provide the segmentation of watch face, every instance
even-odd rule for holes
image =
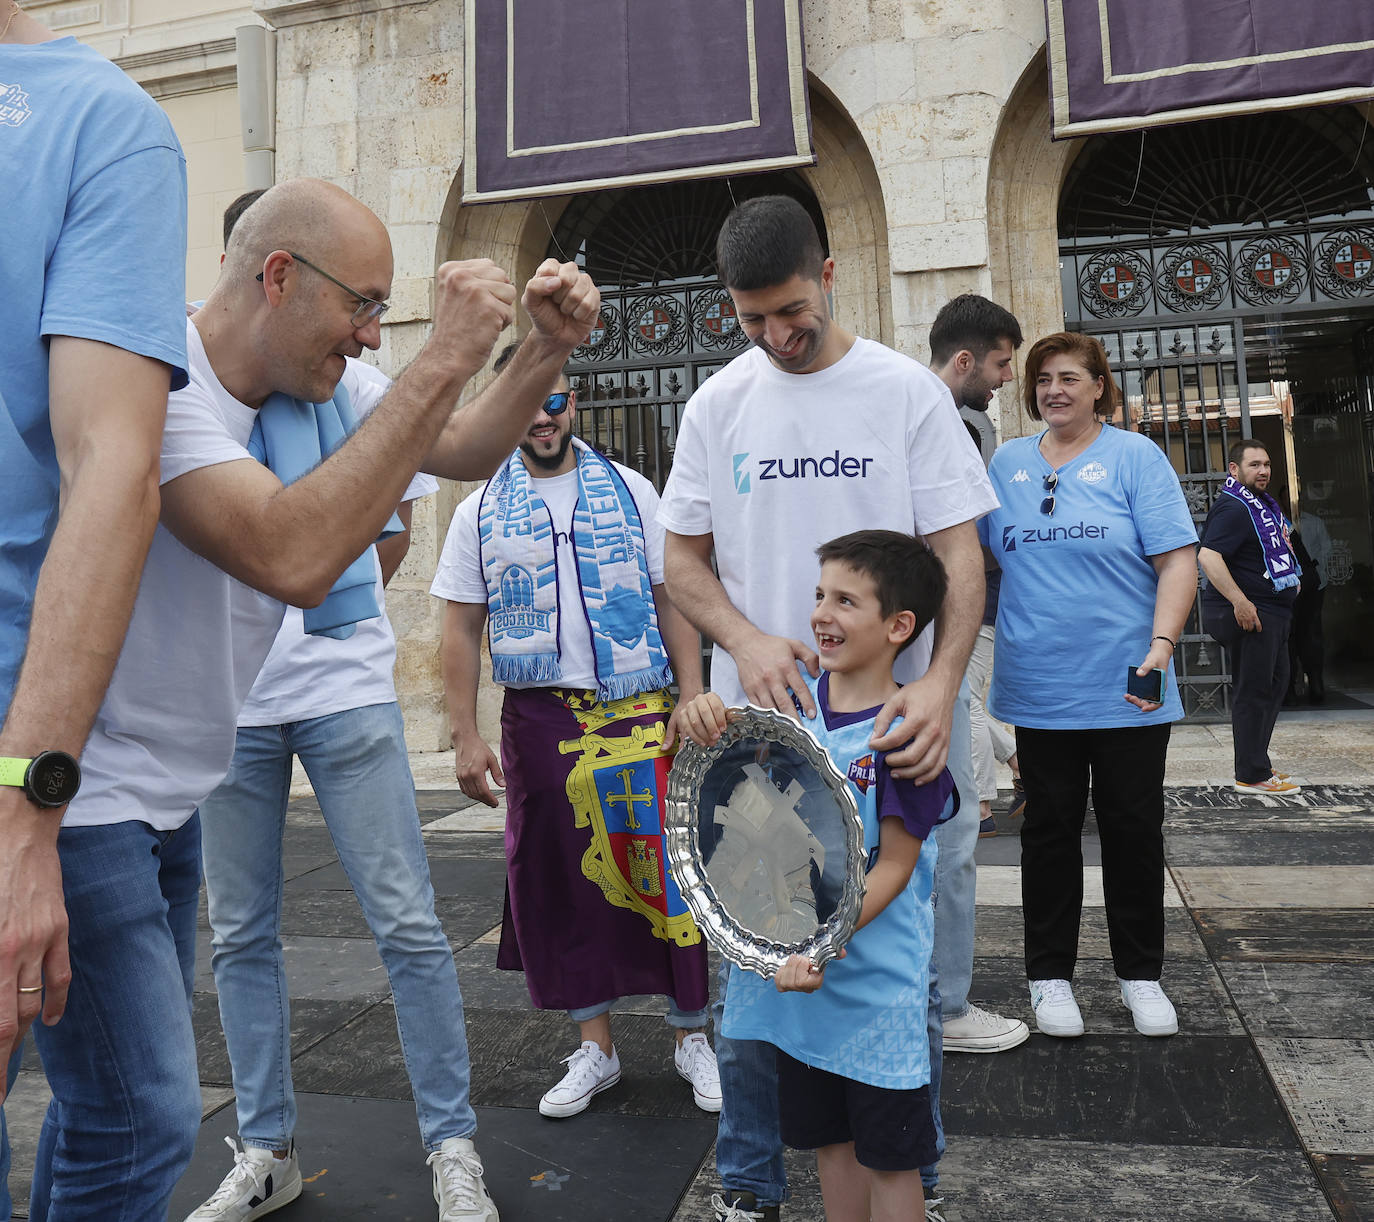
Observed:
[[[30,798],[40,806],[49,807],[62,807],[74,798],[79,788],[81,776],[78,761],[67,753],[58,751],[46,751],[34,758],[29,766],[25,780],[25,788]]]

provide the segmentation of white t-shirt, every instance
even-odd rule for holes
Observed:
[[[684,535],[713,534],[718,574],[732,604],[761,631],[812,643],[809,621],[819,569],[814,550],[822,543],[856,530],[877,528],[930,534],[979,517],[997,505],[980,457],[944,383],[926,367],[878,343],[860,337],[839,361],[818,373],[790,374],[778,370],[760,349],[750,349],[714,375],[689,399],[658,518],[667,530]],[[733,661],[724,649],[713,650],[710,685],[729,706],[746,702]],[[930,628],[896,660],[895,677],[903,684],[923,674],[929,662],[932,634]]]
[[[302,610],[288,605],[277,637],[239,715],[237,725],[247,727],[280,725],[396,701],[393,673],[396,654],[395,636],[385,611],[379,562],[376,596],[381,615],[358,623],[353,635],[343,640],[305,633]],[[347,374],[354,413],[360,421],[369,414],[391,386],[390,379],[368,364],[349,360]],[[438,481],[422,472],[413,479],[401,499],[409,502],[437,491]]]
[[[63,819],[66,826],[104,825],[139,819],[162,831],[180,827],[226,775],[234,751],[236,718],[281,626],[284,604],[241,583],[185,547],[159,523],[144,570],[126,640],[82,758],[83,785]],[[253,460],[246,447],[257,413],[231,396],[212,372],[198,332],[187,320],[189,386],[170,395],[161,453],[161,483],[166,483],[192,471],[226,462]],[[355,399],[364,393],[360,364],[350,363],[344,376]]]
[[[577,575],[576,553],[571,543],[571,530],[578,494],[578,478],[576,470],[560,476],[537,478],[537,490],[551,515],[557,554],[559,608],[565,609],[559,626],[560,678],[547,684],[508,684],[512,687],[547,686],[590,689],[597,687],[591,629],[581,609],[582,597]],[[481,566],[478,521],[483,486],[458,505],[450,525],[430,593],[453,602],[487,605],[488,593]],[[618,463],[612,463],[633,495],[643,525],[651,585],[662,584],[664,528],[657,522],[659,497],[649,480]]]

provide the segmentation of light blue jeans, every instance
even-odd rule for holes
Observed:
[[[948,766],[956,785],[961,807],[955,818],[935,829],[934,836],[939,849],[935,871],[934,889],[938,899],[935,911],[934,964],[938,972],[945,1022],[964,1015],[968,1009],[973,964],[976,893],[976,866],[974,858],[980,821],[978,791],[973,772],[970,718],[970,690],[965,679],[954,706]]]
[[[237,1100],[239,1131],[244,1144],[267,1149],[285,1148],[294,1133],[296,1110],[291,1080],[289,1003],[280,932],[283,886],[281,845],[294,755],[299,756],[309,776],[341,862],[374,937],[391,983],[401,1046],[412,1087],[422,1140],[428,1152],[450,1137],[471,1137],[477,1125],[469,1100],[470,1070],[461,995],[449,944],[437,919],[398,705],[390,702],[280,726],[239,729],[232,767],[222,786],[201,806],[206,881],[213,938],[213,967]]]
[[[195,818],[176,831],[158,831],[141,822],[63,829],[58,836],[73,974],[65,1015],[55,1026],[31,1028],[53,1096],[42,1128],[34,1168],[29,1217],[36,1222],[141,1222],[166,1216],[170,1196],[191,1159],[201,1119],[201,1100],[190,1011],[200,870],[199,825]],[[0,1218],[10,1218],[11,1197],[0,1179]],[[0,1136],[0,1169],[7,1172],[11,1154]]]
[[[681,1011],[675,1000],[670,997],[668,1009],[665,1018],[667,1025],[675,1030],[679,1029],[692,1030],[703,1028],[707,1023],[707,1009],[690,1012]],[[569,1010],[568,1015],[575,1023],[583,1023],[608,1012],[613,1006],[613,1001],[607,1001],[602,1003]]]

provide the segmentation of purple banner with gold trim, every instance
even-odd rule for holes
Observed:
[[[479,202],[812,163],[800,0],[467,0],[464,202]]]
[[[1322,0],[1318,3],[1289,0],[1046,0],[1054,137],[1061,138],[1267,110],[1374,99],[1374,0]]]

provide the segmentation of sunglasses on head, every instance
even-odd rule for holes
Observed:
[[[546,399],[542,407],[543,412],[550,417],[555,417],[562,414],[569,407],[570,392],[555,392]]]
[[[1040,507],[1040,513],[1052,517],[1056,503],[1054,492],[1057,486],[1058,480],[1058,473],[1053,471],[1047,475],[1043,477],[1043,487],[1047,495],[1042,501]]]

